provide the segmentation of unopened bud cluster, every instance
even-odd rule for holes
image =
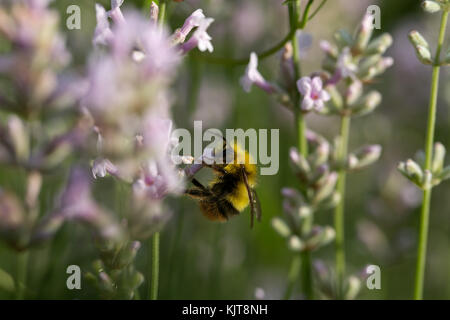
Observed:
[[[367,275],[363,271],[357,275],[352,275],[346,278],[344,283],[342,292],[338,292],[335,284],[336,282],[336,277],[334,272],[325,263],[320,260],[314,261],[314,269],[317,281],[317,285],[322,299],[331,300],[337,300],[341,299],[348,300],[352,300],[356,298],[362,289],[363,283]]]
[[[302,155],[294,148],[290,150],[290,158],[294,173],[297,177],[301,186],[300,191],[289,188],[282,189],[282,195],[284,196],[283,207],[287,216],[286,221],[280,218],[273,218],[272,225],[279,234],[287,239],[287,243],[289,248],[294,251],[311,251],[319,248],[327,244],[333,240],[335,235],[334,228],[327,226],[312,226],[310,223],[312,217],[317,211],[333,208],[340,200],[339,194],[335,190],[337,178],[337,173],[332,170],[329,162],[330,152],[330,145],[324,138],[312,132],[308,132],[308,139],[309,145],[312,150],[307,158]]]
[[[323,40],[320,46],[326,55],[323,65],[324,71],[318,74],[324,80],[326,90],[330,93],[331,99],[320,112],[324,114],[336,114],[350,116],[361,116],[373,112],[380,103],[382,99],[381,94],[377,91],[373,90],[366,92],[365,86],[393,65],[393,58],[383,56],[387,50],[392,44],[393,40],[390,34],[385,33],[373,39],[372,16],[366,15],[363,20],[354,36],[342,29],[334,34],[334,44]],[[345,82],[345,90],[339,90],[338,86],[341,82]]]
[[[401,162],[398,166],[398,170],[407,178],[423,190],[429,189],[441,183],[441,182],[450,178],[450,165],[444,166],[445,161],[446,149],[441,143],[435,143],[433,151],[433,155],[431,165],[431,170],[425,170],[425,157],[423,152],[418,153],[415,160],[409,159],[405,162]]]
[[[102,259],[94,261],[93,266],[94,271],[87,273],[86,277],[98,290],[103,299],[133,299],[137,288],[144,282],[144,276],[134,268],[134,261],[137,253],[141,245],[137,240],[118,246],[104,244],[104,246],[98,245]]]

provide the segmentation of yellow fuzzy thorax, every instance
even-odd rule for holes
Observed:
[[[252,188],[256,185],[257,173],[257,167],[254,163],[253,159],[249,153],[245,150],[240,147],[236,142],[233,147],[234,151],[234,162],[226,165],[224,169],[228,174],[241,175],[241,166],[243,165],[245,169],[249,186]],[[235,208],[239,211],[243,210],[248,206],[249,202],[248,191],[244,180],[242,179],[237,185],[236,189],[230,194],[225,198],[232,203]]]
[[[247,174],[248,182],[250,187],[254,187],[256,185],[257,171],[257,167],[254,163],[253,157],[246,150],[241,148],[236,142],[233,147],[234,151],[234,159],[233,163],[227,164],[224,168],[225,171],[230,174],[240,174],[241,170],[241,166],[243,165]]]

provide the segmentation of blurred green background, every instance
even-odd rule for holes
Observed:
[[[195,202],[185,198],[168,200],[174,215],[161,234],[160,299],[254,299],[255,288],[263,288],[267,299],[281,299],[285,289],[292,255],[285,242],[271,227],[271,217],[283,215],[280,191],[285,186],[297,187],[297,183],[288,164],[288,151],[295,143],[293,116],[269,96],[255,88],[247,95],[238,84],[245,68],[208,64],[197,54],[186,57],[173,88],[173,113],[177,127],[192,128],[193,120],[203,120],[203,128],[280,128],[280,170],[276,176],[262,176],[256,189],[262,203],[263,219],[253,230],[249,229],[248,211],[224,224],[215,224],[203,218]],[[430,39],[437,39],[438,16],[422,13],[419,1],[333,0],[309,23],[305,31],[313,35],[313,46],[301,63],[304,75],[319,70],[323,56],[319,48],[319,40],[332,38],[334,31],[341,28],[354,30],[369,5],[376,4],[381,8],[381,32],[390,32],[394,38],[394,44],[387,54],[395,59],[395,65],[374,85],[383,95],[383,102],[373,115],[353,120],[350,150],[368,142],[383,145],[383,154],[379,162],[367,170],[349,176],[345,219],[348,274],[361,272],[367,264],[380,265],[382,274],[382,290],[370,290],[363,288],[359,299],[408,299],[412,297],[417,231],[421,193],[396,171],[397,162],[413,156],[416,151],[423,148],[431,70],[418,62],[407,38],[410,29],[417,29]],[[176,29],[192,11],[201,7],[207,16],[214,17],[215,21],[209,30],[215,49],[213,56],[244,58],[252,51],[260,52],[281,40],[288,32],[287,7],[279,0],[186,0],[182,3],[170,3],[168,21],[172,30]],[[79,265],[83,271],[89,271],[96,254],[90,235],[82,226],[67,223],[49,244],[31,251],[27,297],[39,299],[74,299],[95,298],[96,294],[86,281],[82,281],[82,290],[69,291],[66,287],[66,266],[73,264]],[[450,299],[450,184],[445,183],[433,192],[426,277],[425,298]],[[95,24],[94,1],[79,0],[75,3],[82,7],[82,30],[68,31],[65,27],[66,8],[74,1],[58,0],[52,5],[62,14],[61,28],[66,32],[69,46],[74,56],[74,65],[81,74],[88,53]],[[448,71],[442,73],[438,110],[436,138],[449,148],[450,122]],[[117,212],[121,211],[120,192],[110,177],[96,183],[96,198]],[[330,139],[338,133],[339,119],[310,115],[307,119],[309,127]],[[55,176],[48,179],[42,192],[43,212],[49,211],[66,178]],[[0,170],[0,185],[17,190],[23,188],[24,175],[9,168]],[[15,275],[16,253],[0,242],[0,268]],[[279,54],[260,62],[260,70],[267,80],[276,80],[279,75]],[[138,255],[137,266],[145,275],[149,274],[148,244],[144,243]],[[315,259],[321,259],[331,266],[335,265],[333,244],[313,254]],[[147,0],[126,0],[124,6],[141,8],[148,15]],[[321,212],[315,217],[318,224],[333,224],[332,212]],[[141,296],[146,296],[148,282],[140,286]],[[12,297],[7,291],[0,289],[0,298]],[[109,9],[109,0],[98,1]],[[293,298],[300,298],[299,284]]]

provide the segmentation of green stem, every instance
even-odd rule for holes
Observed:
[[[295,255],[291,263],[291,264],[288,276],[288,285],[284,296],[284,300],[288,300],[291,296],[296,282],[298,278],[299,272],[301,265],[301,258],[299,254]]]
[[[326,4],[327,0],[323,0],[321,3],[312,14],[308,17],[308,21],[312,20],[316,15],[322,8],[325,4]]]
[[[159,7],[158,22],[160,26],[163,26],[165,22],[166,9],[167,3],[166,5],[166,0],[160,0],[159,3]]]
[[[309,12],[314,1],[315,0],[309,0],[305,8],[303,15],[302,20],[299,27],[300,29],[304,29],[309,19]]]
[[[158,298],[159,271],[159,250],[160,236],[159,231],[152,236],[151,255],[152,259],[151,260],[151,272],[150,279],[151,277],[150,288],[150,300],[157,300]]]
[[[291,41],[293,49],[293,59],[296,79],[301,78],[301,70],[299,46],[296,34],[297,29],[303,29],[308,21],[307,17],[312,4],[313,0],[309,0],[304,12],[302,21],[299,25],[299,21],[301,13],[301,8],[300,1],[292,2],[289,6],[290,27],[292,36]],[[312,268],[311,261],[311,255],[310,251],[305,251],[300,254],[301,264],[301,278],[302,290],[306,298],[310,300],[314,299],[313,294]],[[298,148],[300,153],[306,158],[308,153],[308,148],[306,136],[306,125],[304,116],[299,110],[295,112],[295,121],[297,129],[298,139]],[[300,96],[298,92],[295,92],[295,105],[300,106]],[[297,269],[300,267],[295,258],[292,263],[291,270],[298,265]],[[312,215],[308,224],[312,226]]]
[[[440,65],[440,56],[445,36],[446,27],[448,18],[448,12],[444,11],[442,14],[440,30],[437,49],[433,68],[429,108],[425,150],[426,154],[425,165],[425,170],[431,170],[434,139],[437,103],[439,83]],[[428,233],[430,206],[432,191],[431,188],[424,190],[421,211],[419,233],[418,251],[415,280],[414,299],[419,300],[423,299],[423,293],[425,270]]]
[[[257,54],[259,60],[262,60],[271,56],[276,53],[285,46],[285,44],[292,40],[293,37],[295,37],[295,33],[298,29],[302,29],[306,26],[307,22],[311,20],[324,6],[327,0],[323,0],[321,4],[317,7],[315,11],[309,15],[308,15],[311,8],[314,0],[310,0],[307,5],[300,24],[295,26],[295,28],[291,28],[290,32],[278,43],[272,47],[262,52]],[[245,65],[249,63],[249,58],[236,59],[228,58],[215,57],[210,55],[200,54],[195,54],[194,57],[198,59],[201,59],[205,62],[212,64],[222,65],[229,66],[234,66]],[[294,2],[288,5],[290,6],[293,5],[300,9],[299,4],[301,0],[296,0],[299,2]],[[300,16],[297,13],[297,20],[295,21],[296,25]]]
[[[27,277],[27,270],[28,264],[29,252],[27,249],[26,251],[18,253],[17,260],[17,267],[16,292],[16,296],[17,300],[22,300],[25,298],[25,294]]]
[[[202,54],[192,54],[192,56],[197,59],[200,59],[205,62],[211,64],[223,65],[228,66],[236,66],[245,65],[249,63],[249,58],[235,59],[229,58],[215,57],[210,55]],[[292,38],[293,34],[295,34],[295,30],[294,32],[290,32],[278,43],[272,47],[267,50],[257,54],[259,61],[269,57],[277,52],[284,47],[285,44],[289,42]]]
[[[344,235],[344,222],[345,200],[346,178],[346,173],[345,169],[340,169],[338,173],[337,190],[341,196],[341,200],[335,209],[336,252],[336,264],[337,286],[338,298],[342,297],[345,277],[345,258]],[[338,151],[339,161],[342,166],[347,156],[349,139],[350,127],[351,120],[350,116],[343,115],[341,119],[341,126],[339,150]]]

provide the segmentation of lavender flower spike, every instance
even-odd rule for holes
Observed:
[[[111,0],[111,9],[108,13],[109,17],[117,24],[124,23],[125,21],[125,19],[122,13],[120,8],[124,1],[125,0]]]
[[[299,91],[303,96],[303,100],[301,105],[301,109],[306,112],[313,110],[320,111],[324,106],[324,102],[330,101],[330,95],[323,89],[323,85],[322,81],[320,77],[315,77],[311,79],[310,77],[304,77],[297,81],[297,87]]]
[[[245,72],[244,76],[241,77],[240,82],[245,92],[250,92],[253,84],[257,86],[268,93],[273,93],[274,89],[272,85],[264,79],[264,78],[257,69],[258,65],[258,56],[253,51],[250,55],[250,60]]]
[[[187,42],[182,45],[182,50],[184,54],[188,52],[196,47],[202,52],[206,51],[213,52],[214,48],[211,42],[212,38],[206,31],[210,25],[214,20],[213,18],[206,18],[201,20],[199,25],[197,29],[192,36]]]

